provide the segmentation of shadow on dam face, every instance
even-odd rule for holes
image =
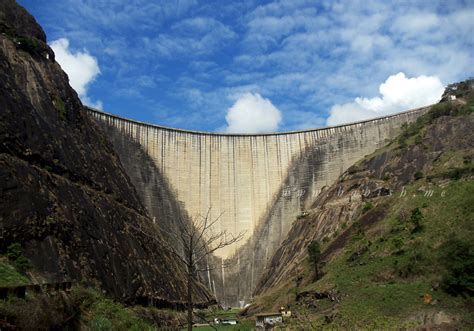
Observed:
[[[284,239],[296,217],[311,206],[312,202],[325,186],[329,186],[349,167],[364,156],[373,152],[398,134],[402,124],[413,121],[429,109],[425,107],[385,117],[340,126],[297,132],[251,135],[232,135],[178,130],[137,122],[88,108],[88,112],[107,133],[117,152],[125,169],[135,186],[150,214],[164,227],[172,227],[175,214],[196,216],[206,214],[210,207],[212,220],[222,214],[214,230],[237,234],[245,230],[245,239],[216,253],[215,259],[232,261],[233,268],[224,269],[207,276],[204,282],[214,288],[218,299],[225,305],[235,305],[241,300],[248,301],[266,264]]]

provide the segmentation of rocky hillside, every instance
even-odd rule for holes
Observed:
[[[407,126],[397,140],[351,167],[335,184],[325,190],[313,204],[313,208],[296,219],[288,236],[273,257],[255,292],[256,301],[245,314],[274,309],[289,304],[295,315],[287,323],[296,327],[429,327],[456,327],[474,325],[472,300],[474,282],[472,278],[474,271],[474,169],[472,161],[474,156],[474,80],[450,86],[442,102],[435,106],[415,123]],[[308,260],[308,246],[315,241],[321,246],[321,255],[318,264],[322,271],[317,277]],[[456,99],[449,97],[455,93]]]
[[[31,265],[30,277],[49,282],[68,280],[97,285],[109,295],[124,302],[133,303],[145,302],[150,298],[159,299],[166,306],[183,303],[185,296],[183,269],[159,244],[160,237],[149,225],[151,221],[111,145],[102,131],[87,116],[77,95],[68,84],[68,78],[54,59],[54,54],[47,44],[44,32],[31,15],[12,0],[1,0],[0,5],[0,243],[0,251],[4,254],[12,244],[18,244]],[[201,303],[212,301],[206,290],[196,286],[195,295]]]

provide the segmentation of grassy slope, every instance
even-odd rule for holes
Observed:
[[[279,287],[272,289],[256,299],[256,303],[266,310],[275,310],[279,305],[290,304],[295,316],[286,322],[286,327],[303,328],[389,328],[414,327],[431,322],[436,313],[443,312],[439,316],[450,319],[454,325],[474,328],[474,301],[472,297],[452,296],[441,289],[442,277],[447,274],[446,266],[449,262],[447,241],[457,239],[467,244],[472,259],[474,252],[474,187],[472,158],[472,150],[458,150],[445,152],[430,168],[428,172],[417,174],[420,179],[411,181],[405,188],[406,196],[397,192],[390,196],[370,199],[373,209],[368,214],[382,208],[385,212],[385,218],[353,236],[343,248],[335,253],[323,268],[324,276],[319,280],[301,288],[295,288],[295,283],[290,280]],[[402,150],[408,146],[420,143],[428,125],[432,123],[433,118],[450,112],[450,104],[441,104],[434,107],[432,114],[407,127],[399,139],[376,154],[391,148]],[[296,294],[304,291],[321,292],[331,289],[338,290],[339,302],[327,299],[313,300],[313,304],[295,302]],[[472,96],[466,105],[460,107],[449,116],[466,116],[474,111],[474,100]],[[414,224],[410,220],[411,212],[418,207],[422,214],[422,230],[414,232]],[[311,276],[307,264],[302,275],[305,280]],[[424,196],[423,191],[429,188],[434,191],[431,197]],[[423,297],[427,293],[431,298],[430,303],[424,303]],[[331,242],[327,242],[322,245],[323,251]]]
[[[14,286],[27,284],[30,283],[29,279],[24,275],[16,270],[8,261],[8,259],[4,258],[0,258],[0,287]]]
[[[415,314],[441,309],[464,319],[464,325],[474,325],[474,320],[470,314],[474,302],[450,295],[438,288],[445,271],[445,251],[442,246],[447,240],[456,237],[464,241],[471,241],[474,236],[473,222],[474,216],[473,208],[474,180],[449,182],[432,197],[425,197],[416,190],[426,183],[420,181],[407,187],[407,194],[404,198],[396,195],[388,198],[378,198],[378,203],[384,208],[388,208],[388,214],[384,220],[358,238],[352,240],[344,250],[328,264],[325,270],[326,275],[319,281],[309,286],[306,290],[335,288],[344,295],[338,308],[339,312],[334,323],[339,326],[349,326],[353,325],[378,327],[387,326],[401,326],[405,323],[417,325]],[[411,233],[412,225],[407,221],[401,221],[399,216],[402,211],[410,211],[420,206],[424,217],[422,222],[423,230],[418,233]],[[362,246],[367,246],[368,250],[355,260],[349,262],[349,257]],[[422,296],[430,293],[435,304],[424,304]],[[444,189],[445,197],[440,195]]]

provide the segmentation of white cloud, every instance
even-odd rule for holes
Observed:
[[[428,30],[438,27],[440,23],[440,19],[437,14],[433,13],[411,13],[404,15],[397,18],[392,26],[395,31],[407,34],[416,35],[427,31]]]
[[[239,97],[232,107],[229,108],[226,118],[227,124],[226,132],[231,133],[256,133],[273,132],[277,130],[282,118],[281,112],[273,105],[269,99],[265,99],[259,94],[245,93]]]
[[[353,102],[342,104],[337,104],[332,107],[330,111],[330,115],[327,121],[327,125],[335,125],[357,121],[386,115],[427,105],[432,104],[439,101],[444,89],[443,85],[437,76],[420,76],[412,78],[408,78],[401,72],[390,76],[385,82],[380,85],[379,90],[381,96],[371,98],[357,97]]]
[[[80,51],[73,53],[69,48],[69,40],[65,38],[61,38],[54,41],[50,45],[54,52],[56,60],[61,66],[64,71],[68,74],[71,87],[76,91],[81,99],[84,103],[94,107],[102,108],[102,101],[92,101],[87,95],[87,89],[89,84],[94,81],[96,77],[100,74],[100,70],[97,59],[89,54],[87,51],[81,52]]]

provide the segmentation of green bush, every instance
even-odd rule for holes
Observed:
[[[434,121],[433,120],[442,116],[449,116],[451,113],[453,109],[452,103],[448,101],[449,102],[441,102],[433,106],[430,111],[426,116],[428,117],[429,121],[430,122]]]
[[[422,232],[423,228],[422,222],[424,217],[420,209],[418,208],[414,208],[416,209],[413,209],[411,214],[410,221],[413,227],[411,232],[414,233]]]
[[[7,254],[6,254],[9,260],[13,261],[15,260],[22,255],[22,248],[20,243],[13,243],[7,247]]]
[[[395,254],[399,254],[403,253],[403,247],[405,243],[403,238],[401,236],[397,236],[392,239],[392,243],[396,251],[395,250]]]
[[[25,37],[18,37],[16,40],[19,46],[19,48],[32,55],[39,54],[42,49],[41,43],[35,38]]]
[[[442,263],[446,267],[446,271],[443,276],[441,284],[443,289],[448,293],[455,296],[459,295],[463,297],[470,296],[470,297],[474,296],[474,245],[472,241],[462,241],[456,238],[452,238],[445,243],[441,248],[442,254]]]
[[[92,329],[98,331],[104,331],[113,330],[113,326],[111,321],[110,320],[103,316],[97,316],[91,323]]]
[[[365,238],[365,233],[363,228],[360,222],[355,222],[352,226],[352,235],[351,239],[354,243],[355,242],[359,241]]]
[[[313,240],[310,244],[307,249],[309,258],[309,261],[315,272],[315,279],[319,278],[320,270],[320,266],[321,250],[319,242],[317,240]]]
[[[373,208],[373,204],[370,202],[366,202],[363,207],[362,212],[363,213],[365,213]]]
[[[423,267],[421,263],[423,259],[423,255],[419,252],[415,250],[411,250],[406,256],[401,258],[398,262],[398,259],[394,264],[396,272],[399,276],[403,278],[407,278],[411,276],[415,276],[423,273]]]
[[[30,262],[23,254],[23,250],[20,243],[14,243],[10,245],[9,245],[7,249],[7,257],[20,272],[24,272],[27,270],[31,267]]]
[[[415,136],[415,140],[414,141],[416,145],[418,145],[422,144],[423,140],[422,141],[422,136],[419,134]]]

